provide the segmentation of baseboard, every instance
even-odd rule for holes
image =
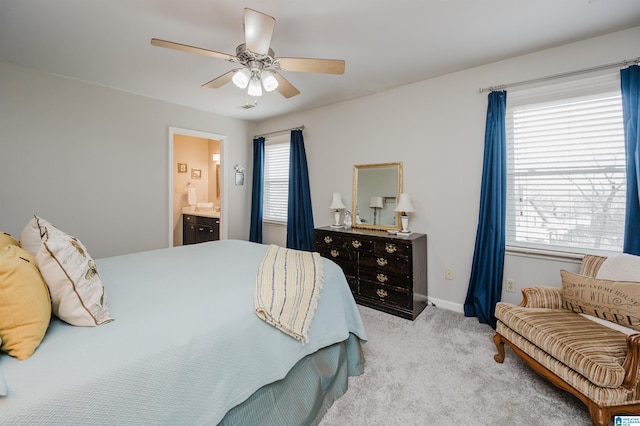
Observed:
[[[463,313],[464,313],[464,306],[461,304],[455,303],[448,301],[435,298],[429,297],[429,302],[438,307],[456,312]]]

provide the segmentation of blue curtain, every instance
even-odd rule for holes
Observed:
[[[623,252],[632,254],[640,255],[640,197],[639,193],[640,181],[640,68],[637,64],[621,70],[621,84],[625,141],[627,183],[624,243]]]
[[[501,297],[505,247],[506,189],[506,136],[505,123],[507,94],[504,90],[489,93],[486,122],[484,156],[478,224],[472,268],[464,309],[465,316],[476,316],[480,322],[496,327],[495,306]]]
[[[314,229],[309,182],[307,163],[302,132],[301,130],[292,130],[291,134],[290,157],[288,203],[287,234],[287,248],[309,251],[313,251],[313,239]]]
[[[252,190],[251,222],[250,225],[250,241],[260,243],[262,243],[263,198],[264,174],[265,139],[264,136],[253,139],[253,167]]]

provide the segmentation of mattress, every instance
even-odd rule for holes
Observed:
[[[138,253],[95,260],[107,293],[110,313],[116,321],[97,327],[74,327],[53,318],[42,344],[30,359],[21,361],[3,354],[0,358],[0,366],[6,382],[7,395],[0,398],[0,424],[218,424],[229,410],[240,404],[262,387],[282,379],[304,357],[354,336],[364,342],[366,333],[345,278],[339,267],[329,260],[323,259],[324,281],[314,318],[309,329],[309,343],[303,344],[259,319],[254,313],[253,296],[256,271],[268,246],[243,241],[225,240]]]

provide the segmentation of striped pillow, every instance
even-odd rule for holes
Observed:
[[[607,257],[592,255],[585,255],[582,260],[579,272],[577,272],[581,275],[589,277],[595,277],[604,261],[608,258]]]

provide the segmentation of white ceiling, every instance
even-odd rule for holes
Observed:
[[[0,61],[40,70],[246,120],[259,120],[293,111],[325,105],[366,95],[440,75],[546,48],[640,25],[640,1],[635,0],[244,0],[23,0],[0,0]],[[274,91],[258,98],[258,106],[250,109],[239,108],[249,100],[245,93],[230,83],[218,89],[203,89],[201,85],[234,68],[236,64],[217,59],[151,46],[150,39],[154,37],[233,54],[237,45],[244,42],[243,7],[250,7],[277,18],[271,46],[277,56],[345,59],[345,75],[334,75],[282,72],[302,93],[287,100]]]

